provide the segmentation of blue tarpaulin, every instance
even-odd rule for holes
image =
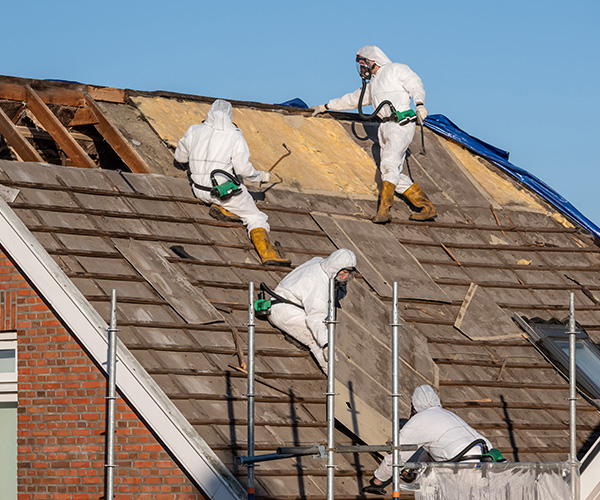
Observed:
[[[509,153],[482,141],[470,135],[462,130],[446,117],[440,114],[428,116],[425,121],[425,125],[432,130],[461,144],[473,152],[487,159],[497,166],[529,187],[541,196],[549,203],[562,213],[582,226],[595,236],[600,238],[600,228],[587,218],[568,201],[553,189],[535,176],[508,161]]]
[[[295,98],[278,104],[279,105],[294,107],[308,109],[308,105],[301,99],[299,98]]]

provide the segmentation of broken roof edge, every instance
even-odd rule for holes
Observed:
[[[508,153],[487,143],[469,134],[461,129],[445,116],[441,114],[429,115],[425,120],[425,125],[432,130],[464,146],[470,151],[486,159],[528,187],[561,213],[594,236],[596,240],[600,239],[600,228],[585,216],[560,194],[541,180],[524,169],[515,165],[508,161]]]
[[[152,91],[146,91],[130,89],[125,89],[125,94],[126,98],[135,97],[176,99],[197,102],[212,103],[218,99],[223,99],[231,103],[233,107],[240,107],[270,111],[281,112],[288,114],[297,114],[311,117],[313,112],[311,109],[279,104],[272,104],[253,101],[245,101],[219,97],[204,96],[160,90]],[[382,121],[376,116],[371,120],[361,120],[358,113],[330,111],[326,114],[317,117],[321,119],[331,119],[347,121],[359,121],[368,123],[371,122],[378,123]]]
[[[117,372],[117,388],[159,438],[162,444],[176,459],[196,485],[212,500],[240,500],[246,497],[245,490],[193,427],[120,340],[118,341],[117,355],[120,368]],[[63,323],[82,344],[100,369],[105,372],[106,355],[108,351],[107,324],[65,274],[4,200],[0,198],[0,231],[2,248],[49,304]]]

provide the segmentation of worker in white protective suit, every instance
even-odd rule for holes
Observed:
[[[358,50],[356,59],[365,89],[360,88],[339,98],[330,100],[327,104],[311,107],[314,116],[329,110],[339,111],[359,108],[360,113],[363,105],[372,104],[383,122],[378,128],[378,137],[380,148],[380,168],[382,183],[378,211],[372,222],[383,224],[391,221],[391,210],[395,192],[403,196],[420,212],[411,214],[410,220],[423,221],[434,220],[437,215],[435,208],[418,184],[413,181],[404,165],[407,150],[414,136],[417,122],[422,125],[428,113],[425,107],[425,92],[421,79],[406,65],[392,62],[379,47],[371,45]],[[410,107],[411,97],[416,105],[416,114]],[[385,101],[392,104],[397,113],[392,115],[390,106]],[[361,93],[364,97],[360,103]]]
[[[217,99],[212,105],[204,122],[190,126],[178,143],[175,153],[175,160],[181,163],[189,163],[190,178],[194,195],[203,202],[211,205],[209,214],[216,219],[234,222],[242,221],[264,265],[290,265],[290,261],[279,257],[272,247],[268,235],[270,228],[267,215],[259,210],[247,189],[242,182],[242,178],[254,182],[269,182],[270,172],[256,170],[249,160],[249,149],[241,131],[232,123],[232,106],[228,101]],[[215,183],[219,184],[233,181],[239,188],[231,195],[223,199],[211,192]]]
[[[282,298],[287,302],[276,302],[271,308],[269,322],[309,348],[312,354],[322,370],[326,373],[327,361],[327,327],[324,322],[328,315],[329,293],[329,282],[331,278],[335,278],[339,292],[338,298],[345,293],[345,287],[353,272],[356,265],[356,255],[348,249],[338,249],[326,258],[316,257],[299,266],[287,275],[274,290],[274,295]]]
[[[455,414],[443,408],[439,398],[432,387],[428,385],[422,385],[415,389],[412,398],[412,416],[401,429],[399,433],[401,445],[415,444],[422,447],[428,456],[428,461],[454,461],[459,454],[463,454],[461,458],[479,461],[485,446],[486,451],[492,449],[492,443],[468,425],[465,421]],[[392,454],[386,454],[371,480],[370,485],[363,488],[363,492],[384,495],[384,487],[393,475]],[[406,451],[400,453],[400,462],[406,462],[415,452]],[[473,444],[478,440],[482,439],[483,443]]]

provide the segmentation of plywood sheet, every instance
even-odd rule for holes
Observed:
[[[114,126],[116,126],[135,151],[140,154],[154,173],[163,174],[178,177],[185,177],[185,173],[179,170],[174,167],[172,154],[135,107],[118,104],[103,102],[97,102],[98,106]]]
[[[486,290],[473,283],[472,283],[466,295],[454,325],[460,331],[472,340],[490,340],[513,339],[520,338],[522,334],[520,330],[489,295]]]
[[[381,297],[392,297],[392,285],[395,280],[399,283],[399,298],[406,298],[446,302],[450,300],[440,287],[436,284],[412,254],[384,227],[376,225],[369,221],[340,216],[333,216],[321,213],[313,212],[312,216],[338,248],[347,248],[353,251],[357,257],[357,268],[363,277],[376,291]]]
[[[369,444],[380,444],[388,440],[391,427],[389,420],[391,414],[392,364],[392,342],[390,322],[392,305],[382,303],[366,285],[357,280],[349,283],[347,296],[342,300],[342,309],[338,311],[338,325],[336,329],[336,350],[338,354],[336,368],[337,390],[341,395],[336,400],[336,418]],[[399,367],[402,392],[410,396],[415,387],[424,384],[433,384],[435,367],[429,353],[426,338],[408,324],[399,328],[400,352],[400,363]],[[406,397],[403,403],[408,411],[410,398]]]
[[[132,239],[128,240],[114,240],[115,246],[119,251],[138,271],[150,284],[189,324],[206,324],[224,320],[222,316],[198,289],[191,285],[187,278],[164,258],[162,248],[158,245],[146,242],[139,242]]]

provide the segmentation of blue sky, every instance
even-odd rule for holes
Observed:
[[[569,3],[550,0],[457,1],[425,0],[413,3],[402,0],[374,2],[258,1],[121,1],[85,2],[39,1],[8,2],[3,7],[1,74],[29,78],[74,80],[84,83],[142,90],[162,90],[275,104],[298,96],[312,106],[357,88],[360,84],[353,59],[357,48],[371,43],[380,46],[393,61],[406,63],[421,76],[426,88],[428,112],[444,114],[467,132],[511,153],[510,160],[552,186],[590,219],[600,226],[599,180],[600,164],[596,151],[600,136],[599,50],[600,46],[600,1],[576,0]]]

